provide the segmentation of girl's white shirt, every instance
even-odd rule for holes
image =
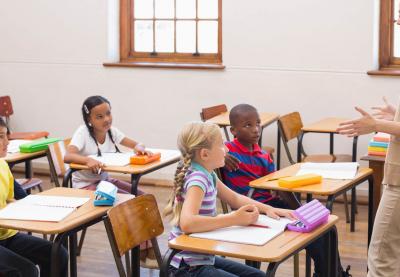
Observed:
[[[75,132],[71,140],[70,145],[74,146],[79,150],[78,154],[83,155],[81,156],[97,155],[98,151],[97,145],[94,140],[90,135],[88,128],[84,125],[81,125]],[[108,174],[102,171],[100,174],[95,174],[88,170],[81,170],[73,173],[72,180],[74,188],[81,188],[108,178]],[[116,152],[115,146],[107,132],[106,138],[103,144],[98,143],[98,147],[102,153],[111,152]],[[119,145],[126,136],[118,129],[114,127],[111,127],[111,131],[115,144]]]

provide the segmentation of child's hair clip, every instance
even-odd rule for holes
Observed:
[[[86,114],[89,114],[89,111],[86,105],[83,105],[84,109]]]

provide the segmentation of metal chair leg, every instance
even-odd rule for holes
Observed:
[[[349,212],[348,203],[347,193],[345,193],[347,192],[343,193],[344,209],[345,209],[346,223],[350,223],[350,216]]]

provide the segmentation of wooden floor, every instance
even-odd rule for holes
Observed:
[[[343,204],[339,203],[335,203],[334,208],[334,214],[338,215],[340,219],[338,226],[339,238],[339,247],[343,268],[351,264],[351,274],[355,277],[366,276],[367,240],[367,206],[359,206],[356,222],[356,232],[351,233],[349,224],[346,224],[344,218],[344,211]],[[78,276],[86,277],[105,276],[118,276],[114,261],[105,230],[104,225],[100,223],[88,229],[81,255],[78,259]],[[163,210],[172,189],[168,187],[152,186],[144,185],[139,187],[144,191],[155,195],[159,205],[159,209]],[[293,277],[293,260],[289,259],[279,267],[276,276],[283,277]],[[167,247],[167,236],[170,229],[170,224],[164,221],[165,231],[159,242],[163,254]],[[158,276],[159,272],[155,270],[142,269],[141,276]],[[304,253],[300,254],[300,276],[304,276]],[[47,176],[39,176],[44,182],[44,188],[51,187]],[[267,264],[262,264],[262,269],[266,270]]]

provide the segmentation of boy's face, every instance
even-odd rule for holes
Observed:
[[[7,154],[7,147],[9,143],[7,135],[7,129],[4,127],[0,127],[0,158],[4,158]]]
[[[260,137],[261,131],[261,121],[259,115],[257,111],[246,111],[237,116],[236,120],[231,127],[231,131],[234,136],[239,140],[239,142],[246,146],[250,146],[254,144],[257,144]]]

